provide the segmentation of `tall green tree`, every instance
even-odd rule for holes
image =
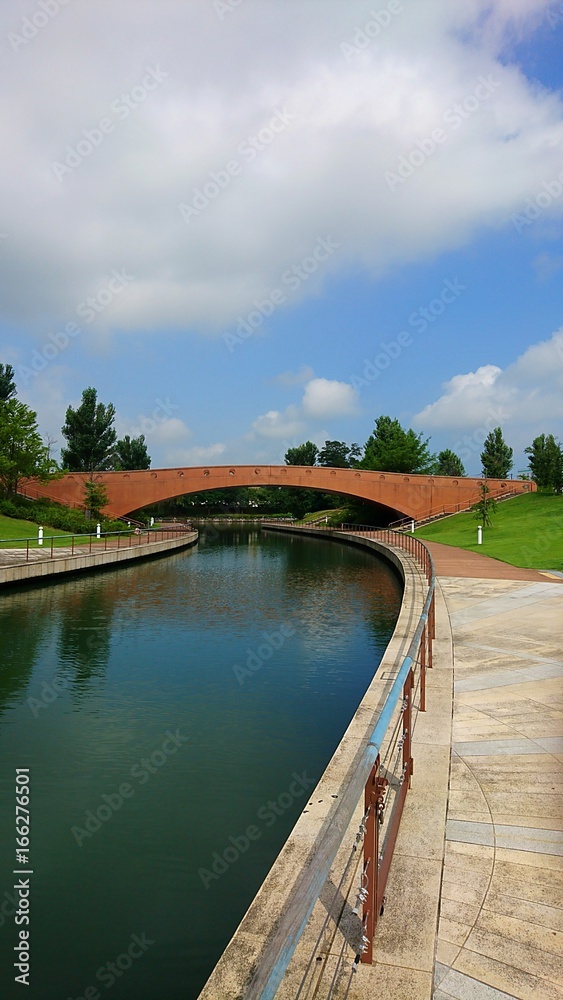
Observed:
[[[306,442],[293,448],[289,448],[286,453],[284,459],[286,465],[315,466],[319,451],[318,447],[311,441]]]
[[[482,476],[489,478],[506,478],[513,466],[513,449],[507,445],[504,440],[501,427],[497,427],[490,432],[485,440],[483,450],[481,454],[482,470]]]
[[[43,481],[53,478],[53,463],[49,456],[48,448],[44,444],[38,429],[36,413],[26,405],[14,398],[0,402],[0,488],[7,493],[16,493],[21,479],[36,477]]]
[[[471,509],[474,513],[475,519],[484,527],[492,527],[492,516],[495,512],[497,507],[497,502],[490,494],[489,486],[484,482],[480,487],[480,499],[473,505]]]
[[[0,402],[6,402],[16,394],[16,386],[14,380],[14,370],[12,366],[8,364],[0,364]]]
[[[106,405],[97,401],[97,390],[90,387],[83,391],[81,405],[76,409],[68,407],[62,432],[68,443],[68,447],[61,450],[61,460],[63,468],[70,471],[92,472],[109,469],[113,466],[117,434],[114,428],[115,408],[112,402]]]
[[[429,439],[423,439],[422,433],[417,434],[413,429],[405,430],[397,420],[383,414],[375,422],[375,429],[366,442],[363,459],[358,463],[358,467],[371,470],[408,473],[413,474],[431,471],[434,461],[428,446]]]
[[[318,464],[322,466],[336,468],[349,468],[354,464],[361,454],[361,449],[356,443],[349,446],[344,441],[331,441],[327,440],[318,455]]]
[[[131,439],[129,435],[125,435],[124,438],[118,440],[115,449],[115,468],[119,470],[145,470],[150,468],[151,460],[147,450],[145,437],[142,433],[139,437]]]
[[[532,445],[525,449],[525,453],[529,455],[529,466],[532,477],[540,488],[552,489],[559,492],[563,489],[563,446],[557,442],[552,434],[541,434],[533,440]]]
[[[462,462],[458,455],[450,449],[445,449],[438,454],[433,472],[436,476],[466,477],[466,473]]]

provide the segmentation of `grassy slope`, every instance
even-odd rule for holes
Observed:
[[[539,569],[551,569],[563,571],[563,496],[544,493],[530,493],[511,499],[499,504],[493,518],[493,527],[483,529],[483,545],[477,546],[477,521],[472,513],[463,513],[417,529],[416,534],[420,538],[459,547],[493,557],[516,566]]]
[[[34,540],[30,544],[30,548],[37,547],[38,525],[34,522],[0,515],[0,541],[15,540],[9,544],[3,544],[0,548],[16,548],[25,547],[25,541],[14,541],[29,538]],[[44,525],[44,544],[48,545],[46,540],[54,536],[59,540],[70,538],[70,533]],[[79,536],[75,536],[77,544],[85,542],[84,537],[79,543]],[[53,544],[57,546],[57,541]]]

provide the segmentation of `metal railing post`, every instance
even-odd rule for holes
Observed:
[[[365,787],[364,798],[365,831],[364,840],[362,889],[367,893],[363,903],[362,927],[365,947],[361,950],[361,962],[365,964],[373,964],[373,940],[381,903],[379,888],[379,838],[380,820],[384,806],[384,797],[387,780],[380,777],[380,756],[378,755]]]

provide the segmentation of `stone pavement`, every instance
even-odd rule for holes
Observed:
[[[446,559],[431,545],[439,575],[439,586],[447,607],[453,636],[454,696],[452,748],[433,1000],[560,1000],[563,996],[563,837],[561,832],[563,809],[563,586],[539,574],[527,580],[507,566],[504,579],[465,576],[475,569],[475,556],[453,549]]]

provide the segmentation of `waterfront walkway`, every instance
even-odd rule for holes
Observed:
[[[452,633],[454,693],[452,748],[433,1000],[504,1000],[558,1000],[563,997],[563,836],[561,832],[563,767],[563,585],[536,571],[521,570],[452,547],[430,544]]]
[[[296,980],[288,975],[278,994],[280,1000],[329,996],[335,1000],[504,1000],[563,1000],[563,836],[561,832],[563,777],[563,580],[441,544],[429,543],[438,577],[433,671],[428,676],[426,713],[418,715],[413,737],[415,768],[387,885],[385,912],[376,929],[373,966],[361,965],[354,976],[341,976],[328,993],[294,989]],[[346,954],[348,967],[354,959],[343,930],[316,960],[331,963]]]

